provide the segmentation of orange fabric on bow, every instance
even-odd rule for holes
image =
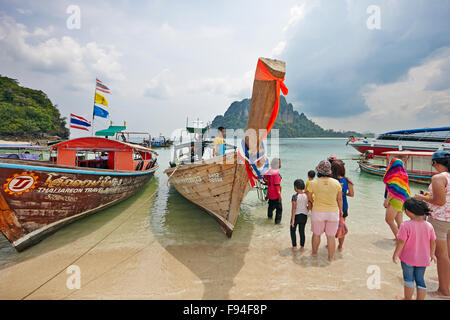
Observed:
[[[244,162],[246,171],[249,178],[249,180],[253,189],[254,185],[255,187],[255,183],[254,181],[255,179],[258,180],[258,177],[254,174],[250,165],[242,156],[239,151],[237,154],[240,159]]]
[[[269,121],[267,128],[267,131],[264,138],[266,137],[272,128],[276,120],[278,114],[279,108],[280,88],[284,95],[288,95],[288,89],[284,83],[284,78],[278,78],[272,75],[262,61],[259,58],[255,75],[255,80],[270,81],[276,81],[276,100]]]

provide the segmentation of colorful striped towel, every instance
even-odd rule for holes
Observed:
[[[386,171],[384,176],[383,181],[386,185],[386,190],[391,194],[393,198],[397,199],[403,203],[405,200],[411,196],[409,185],[408,175],[404,167],[403,161],[397,158],[393,158],[390,163]]]

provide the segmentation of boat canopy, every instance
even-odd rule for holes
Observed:
[[[190,133],[195,133],[200,132],[201,129],[201,133],[204,134],[208,129],[208,127],[201,128],[187,127],[186,126],[186,130]]]
[[[0,144],[0,149],[31,149],[40,150],[48,148],[44,146],[34,145],[25,145],[7,144]]]
[[[376,139],[383,140],[397,140],[410,141],[433,142],[439,142],[450,143],[450,127],[441,127],[439,128],[432,128],[414,129],[397,131],[389,132],[379,135]]]
[[[413,129],[405,130],[395,131],[384,133],[385,134],[405,134],[420,133],[425,132],[444,131],[450,131],[450,127],[439,127],[437,128],[431,128]]]
[[[97,136],[113,136],[118,132],[122,131],[126,129],[126,126],[110,126],[109,128],[102,130],[97,131],[95,134]]]
[[[143,152],[149,152],[156,153],[154,150],[138,145],[133,144],[119,141],[102,138],[94,137],[83,137],[65,141],[52,146],[51,148],[56,150],[62,148],[70,150],[85,151],[101,152],[110,151],[124,151],[135,150]]]
[[[383,154],[390,155],[409,156],[416,156],[431,157],[433,154],[433,152],[424,152],[406,151],[386,151],[388,152],[383,152]]]
[[[156,152],[146,147],[104,138],[92,137],[83,137],[62,142],[50,147],[58,152],[56,163],[59,165],[64,165],[86,167],[91,167],[116,170],[135,170],[140,167],[140,170],[152,160],[152,153],[157,155]],[[78,154],[81,152],[102,152],[104,155],[94,160],[85,158]],[[136,153],[138,157],[136,158]]]

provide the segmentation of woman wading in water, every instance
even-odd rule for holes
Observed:
[[[394,235],[394,239],[396,242],[398,230],[403,220],[403,204],[405,200],[411,196],[409,184],[408,176],[403,164],[403,161],[397,158],[393,158],[388,167],[384,176],[383,181],[386,185],[384,206],[386,210],[385,220],[391,229]]]
[[[323,159],[316,168],[318,178],[310,182],[307,189],[308,200],[312,203],[311,220],[311,228],[313,233],[312,240],[312,256],[317,256],[321,235],[325,232],[327,238],[328,260],[333,262],[335,251],[335,236],[337,232],[339,224],[339,217],[343,215],[342,200],[342,188],[340,184],[336,179],[332,178],[331,165],[329,161]]]
[[[342,189],[343,207],[343,217],[345,221],[348,215],[348,204],[347,197],[354,197],[354,184],[350,179],[346,177],[345,164],[342,160],[334,160],[331,165],[331,169],[334,177],[337,181],[338,180],[341,185]],[[339,243],[338,247],[338,251],[342,251],[345,238],[345,235],[338,239]]]

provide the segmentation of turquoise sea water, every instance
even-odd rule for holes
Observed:
[[[345,251],[337,254],[335,263],[331,267],[326,260],[326,249],[321,249],[318,260],[311,259],[308,253],[293,255],[290,249],[289,223],[294,180],[299,178],[307,180],[307,172],[333,153],[341,159],[350,159],[358,156],[358,152],[345,144],[345,139],[280,139],[279,153],[282,163],[280,171],[282,179],[283,215],[281,225],[276,225],[267,218],[267,203],[259,200],[255,191],[250,191],[243,202],[232,238],[228,239],[214,219],[201,209],[184,198],[167,183],[167,177],[163,171],[167,168],[171,149],[157,149],[160,167],[151,183],[136,195],[120,204],[70,224],[23,253],[17,253],[4,238],[0,239],[0,270],[13,270],[21,264],[52,253],[82,252],[104,235],[100,233],[118,219],[124,219],[132,209],[136,211],[122,227],[112,233],[104,242],[108,248],[132,248],[157,243],[173,258],[182,264],[200,279],[199,284],[205,289],[201,297],[206,299],[241,298],[288,298],[296,291],[294,298],[358,298],[358,294],[365,297],[384,298],[382,291],[366,291],[366,268],[374,264],[386,269],[385,285],[395,289],[402,282],[397,267],[390,260],[394,248],[391,231],[384,221],[383,195],[384,187],[381,177],[361,173],[355,160],[345,160],[347,175],[355,183],[355,198],[349,198],[348,234],[346,238]],[[162,273],[167,279],[183,277],[169,265],[161,267]],[[305,283],[301,291],[291,287],[293,273]],[[166,291],[183,292],[189,289],[178,287],[175,280]],[[411,183],[410,187],[413,194],[428,186]],[[121,273],[131,276],[138,266],[134,265]],[[310,225],[308,220],[306,248],[310,248]],[[342,290],[339,296],[321,295],[320,292],[331,293]],[[310,273],[318,273],[316,278],[306,277]],[[324,274],[322,267],[331,268]],[[260,284],[265,278],[268,286]],[[166,297],[162,294],[154,296],[162,298]],[[5,292],[0,288],[0,297]],[[196,281],[192,286],[193,291],[196,287]],[[97,293],[99,297],[107,293]],[[266,279],[267,274],[274,275]]]

